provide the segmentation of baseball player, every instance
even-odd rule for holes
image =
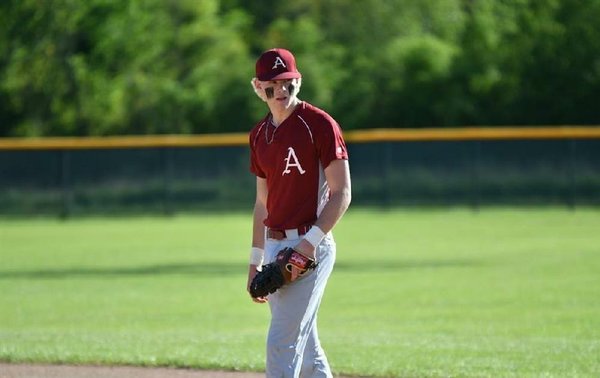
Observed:
[[[304,272],[290,264],[291,282],[271,294],[252,298],[257,303],[268,303],[271,311],[271,320],[267,338],[266,377],[333,377],[328,362],[320,343],[317,330],[317,312],[335,260],[336,246],[331,231],[346,211],[351,201],[351,185],[347,151],[340,127],[334,119],[324,111],[298,98],[302,78],[293,55],[287,49],[277,48],[263,52],[256,62],[256,77],[251,80],[254,91],[268,106],[270,112],[250,131],[249,140],[251,152],[250,170],[256,175],[256,198],[253,215],[253,232],[248,277],[248,290],[260,266],[274,261],[281,250],[288,246],[306,258],[315,260],[317,266]]]

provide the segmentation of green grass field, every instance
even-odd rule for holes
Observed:
[[[338,259],[319,313],[320,336],[335,373],[377,376],[442,377],[600,377],[600,212],[597,208],[572,211],[556,209],[483,209],[477,213],[464,209],[375,211],[352,209],[337,227]],[[0,361],[17,362],[120,364],[247,370],[261,370],[264,366],[264,345],[269,316],[268,306],[253,304],[245,292],[251,213],[151,218],[79,219],[66,222],[49,219],[27,220],[0,220]]]

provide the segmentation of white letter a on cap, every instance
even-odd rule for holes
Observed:
[[[282,67],[287,68],[285,64],[281,58],[279,57],[277,57],[273,66],[272,69],[276,69],[279,65],[284,66]]]

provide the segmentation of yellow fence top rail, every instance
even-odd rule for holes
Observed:
[[[560,126],[562,127],[485,127],[463,128],[437,128],[415,129],[376,129],[348,132],[346,139],[350,142],[374,142],[397,141],[437,141],[486,140],[535,139],[570,139],[575,138],[579,139],[596,138],[600,138],[600,127]]]
[[[488,127],[454,128],[396,129],[374,129],[346,131],[344,135],[348,143],[398,142],[407,141],[455,141],[478,140],[553,139],[593,139],[600,138],[600,127],[568,126],[559,127]],[[176,135],[131,136],[92,137],[59,137],[37,138],[0,138],[0,150],[25,150],[102,149],[145,148],[201,147],[243,146],[248,144],[248,133],[229,133],[227,134]]]
[[[204,135],[153,135],[131,136],[87,137],[59,137],[37,138],[6,138],[0,139],[0,150],[4,149],[31,150],[56,149],[112,149],[135,148],[155,148],[178,147],[219,146],[229,146],[244,145],[248,143],[248,134],[206,134]]]

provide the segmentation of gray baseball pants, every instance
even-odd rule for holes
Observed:
[[[317,328],[317,313],[329,277],[334,265],[336,254],[336,245],[331,233],[328,233],[314,251],[318,264],[316,269],[308,272],[293,282],[285,286],[269,296],[269,303],[272,317],[267,340],[267,353],[266,376],[270,378],[333,377],[328,362],[320,343]],[[266,239],[265,248],[265,263],[272,262],[275,258],[277,252],[286,247],[294,247],[300,239],[286,239],[282,240]]]

